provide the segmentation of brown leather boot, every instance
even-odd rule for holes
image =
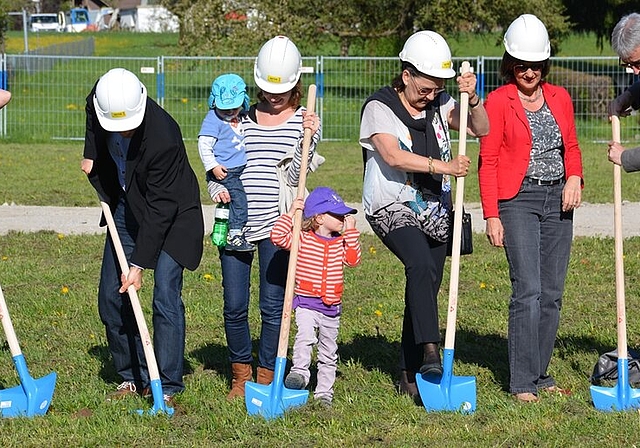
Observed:
[[[274,371],[263,367],[258,367],[257,370],[257,384],[268,385],[272,383],[274,375]]]
[[[401,394],[408,395],[413,400],[416,405],[422,405],[421,397],[420,397],[416,382],[416,373],[411,371],[403,370],[401,371],[400,380],[398,386],[398,392]]]
[[[232,363],[232,377],[231,390],[227,396],[227,400],[231,400],[237,397],[245,397],[245,383],[252,380],[253,372],[251,364],[236,363]]]

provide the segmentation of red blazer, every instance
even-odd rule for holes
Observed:
[[[484,104],[490,123],[490,133],[480,139],[479,168],[478,172],[480,191],[484,219],[492,217],[499,217],[498,201],[513,198],[517,194],[524,179],[529,163],[532,144],[532,134],[525,111],[518,96],[516,84],[510,83],[500,87],[489,94]],[[561,132],[564,149],[564,158],[565,178],[576,175],[583,179],[581,154],[576,132],[573,107],[570,95],[564,88],[543,82],[542,86],[545,100],[555,119]]]

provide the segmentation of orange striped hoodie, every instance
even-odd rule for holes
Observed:
[[[335,305],[341,303],[341,298],[343,291],[343,265],[354,267],[361,262],[361,248],[359,240],[360,232],[356,229],[349,229],[331,239],[327,239],[317,235],[312,231],[301,231],[296,269],[296,280],[295,293],[302,296],[313,297],[320,297],[326,305]],[[292,241],[293,219],[287,215],[281,215],[276,222],[271,232],[271,241],[280,248],[290,250]]]

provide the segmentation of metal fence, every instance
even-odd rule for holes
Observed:
[[[150,94],[180,123],[185,140],[195,140],[207,110],[207,101],[212,80],[221,73],[235,72],[247,81],[251,98],[256,99],[256,89],[252,81],[254,57],[179,57],[127,58],[23,54],[17,55],[0,55],[0,85],[12,91],[13,98],[10,104],[0,112],[0,133],[15,140],[44,141],[54,139],[83,139],[85,123],[84,109],[86,96],[99,76],[113,67],[124,67],[137,74],[147,87]],[[398,58],[352,57],[332,57],[320,56],[304,58],[303,85],[317,84],[317,109],[322,119],[322,140],[356,141],[358,137],[361,106],[366,97],[382,85],[388,85],[399,70]],[[617,58],[606,57],[553,58],[549,81],[566,87],[573,99],[578,133],[581,141],[607,141],[610,137],[610,127],[607,120],[607,103],[634,81],[634,77],[619,66]],[[482,98],[502,83],[499,74],[500,58],[490,57],[453,58],[456,68],[466,59],[470,61],[478,77],[478,89]],[[640,140],[640,129],[637,118],[632,126],[625,126],[623,138],[627,141]],[[448,80],[447,87],[454,97],[458,96],[455,80]]]

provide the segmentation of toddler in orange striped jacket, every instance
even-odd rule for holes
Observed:
[[[293,366],[285,379],[285,387],[292,389],[305,389],[309,383],[311,356],[314,344],[318,346],[317,361],[317,382],[313,398],[328,406],[332,403],[338,356],[337,340],[341,311],[341,299],[343,291],[343,266],[355,267],[361,261],[361,248],[354,215],[356,210],[347,206],[335,191],[327,187],[318,187],[312,191],[306,200],[296,199],[287,213],[279,217],[271,232],[271,239],[274,244],[286,250],[291,249],[294,213],[302,208],[304,218],[302,223],[296,267],[295,295],[293,300],[297,329],[293,351]]]

